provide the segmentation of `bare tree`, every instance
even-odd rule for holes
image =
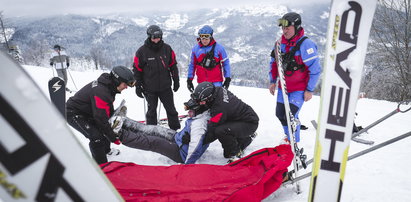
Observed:
[[[0,11],[0,24],[2,32],[0,33],[3,35],[5,42],[7,50],[10,50],[6,33],[6,29],[4,23],[3,11]]]
[[[44,39],[31,39],[28,44],[28,48],[24,53],[23,51],[23,56],[26,64],[38,66],[48,66],[48,62],[50,58],[50,46],[46,40]]]
[[[363,89],[366,93],[368,97],[398,102],[411,100],[411,12],[411,5],[410,0],[380,0],[375,14],[371,32],[371,38],[369,58],[372,59],[366,64],[371,67],[366,73],[366,75],[363,81]]]

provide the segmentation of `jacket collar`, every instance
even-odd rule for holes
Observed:
[[[204,46],[201,42],[200,38],[197,38],[198,43],[201,48],[203,47],[207,47],[211,46],[215,43],[217,42],[215,41],[213,37],[210,42],[207,46]]]

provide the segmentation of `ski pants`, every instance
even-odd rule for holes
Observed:
[[[133,148],[138,149],[155,152],[163,155],[169,158],[178,163],[184,163],[184,162],[180,154],[180,149],[176,142],[174,138],[176,131],[161,126],[155,125],[146,125],[130,119],[126,118],[124,121],[122,128],[119,133],[119,138],[123,145]]]
[[[63,69],[56,69],[58,76],[64,80],[66,87],[67,85],[67,71],[64,67]]]
[[[227,122],[220,125],[215,128],[214,133],[215,137],[219,140],[222,145],[224,152],[224,157],[229,158],[237,154],[245,149],[252,141],[252,136],[258,128],[258,123],[243,122],[239,121],[235,121],[233,122]]]
[[[67,113],[67,123],[75,129],[81,133],[87,138],[89,139],[89,148],[93,158],[99,165],[108,161],[106,154],[110,152],[110,141],[102,134],[98,128],[90,118],[85,117],[81,115],[76,115],[71,113]]]
[[[160,92],[146,92],[145,95],[148,105],[148,110],[146,114],[146,121],[147,125],[157,125],[158,123],[157,116],[157,112],[156,112],[158,104],[158,98],[162,102],[164,107],[167,114],[168,122],[170,129],[177,130],[181,128],[180,123],[178,117],[178,113],[175,108],[173,96],[173,92],[172,92],[171,88],[169,88],[165,90]]]
[[[288,93],[288,98],[290,106],[290,109],[293,115],[295,120],[297,121],[297,125],[295,133],[295,141],[298,142],[300,141],[300,128],[299,115],[298,117],[301,108],[304,102],[304,91],[293,91],[295,92]],[[287,121],[284,103],[284,100],[282,94],[282,89],[278,89],[277,103],[276,110],[276,115],[278,119],[279,119],[283,127],[284,131],[290,141],[290,136],[289,134]]]

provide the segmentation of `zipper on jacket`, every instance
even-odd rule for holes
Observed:
[[[162,56],[159,56],[164,68],[167,68],[163,59]]]

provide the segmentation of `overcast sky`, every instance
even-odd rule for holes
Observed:
[[[171,11],[190,10],[204,8],[214,8],[235,7],[253,4],[268,3],[288,5],[292,2],[294,4],[298,4],[310,2],[331,2],[331,0],[235,0],[231,1],[215,0],[207,0],[203,1],[195,0],[0,0],[0,9],[5,17],[28,16],[39,16],[61,14],[103,14],[129,12],[138,13],[146,11],[166,10]]]

